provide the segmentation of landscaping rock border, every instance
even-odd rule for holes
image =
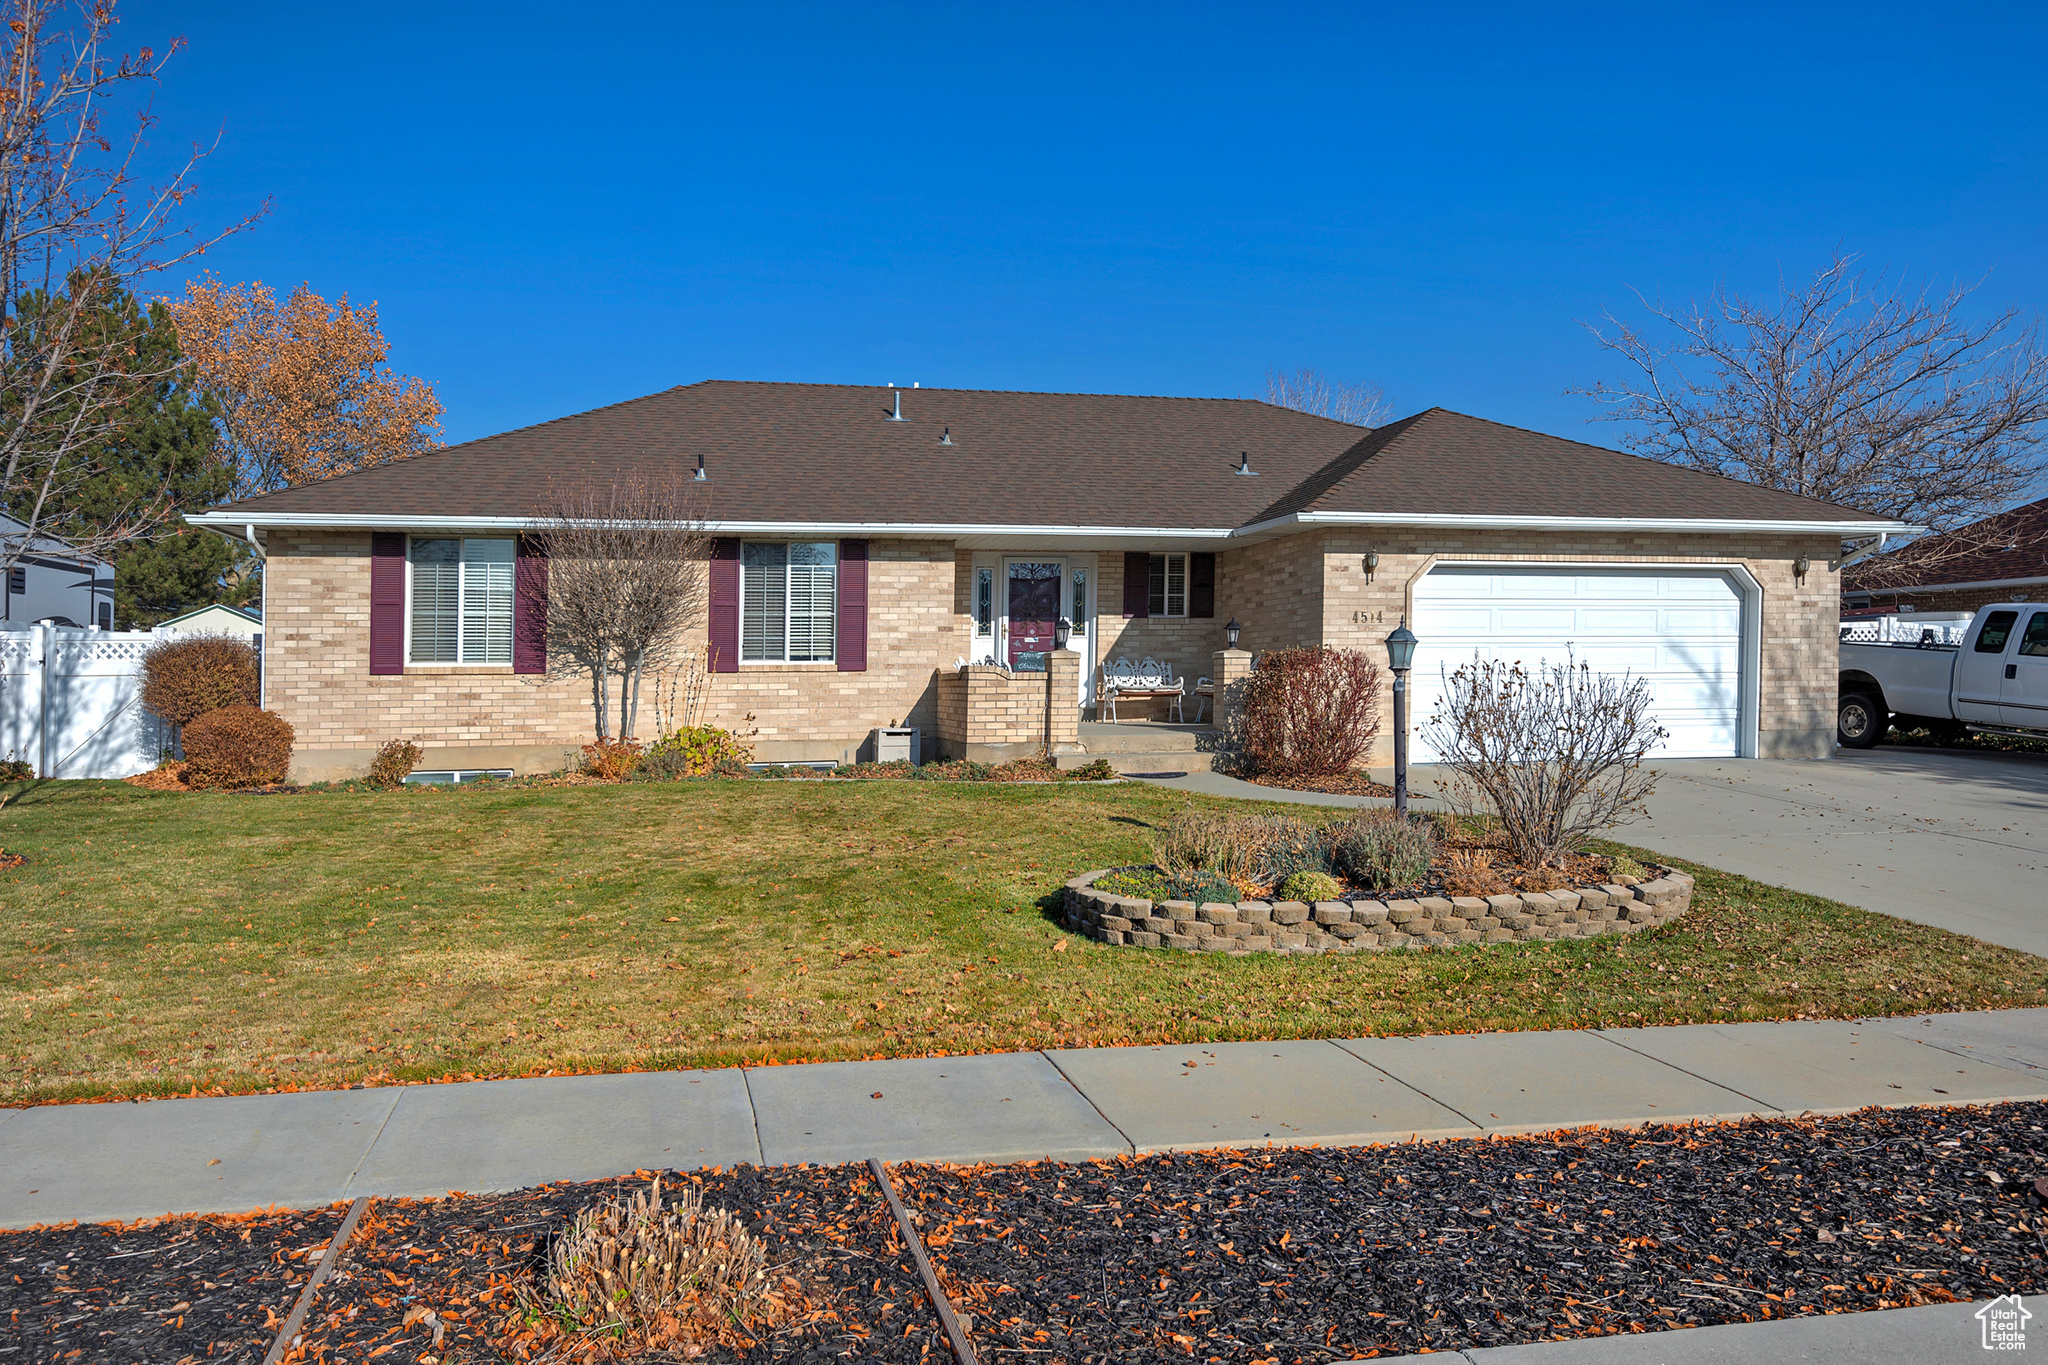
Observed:
[[[1111,945],[1231,953],[1323,953],[1563,939],[1632,932],[1670,922],[1690,908],[1695,879],[1670,868],[1657,868],[1654,879],[1623,877],[1598,887],[1473,897],[1302,902],[1255,900],[1230,904],[1130,898],[1093,890],[1094,881],[1118,869],[1102,869],[1082,874],[1064,884],[1065,927]]]

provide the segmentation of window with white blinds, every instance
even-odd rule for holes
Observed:
[[[746,662],[832,662],[836,654],[837,545],[833,542],[807,543],[760,542],[743,544],[741,556],[741,661]]]
[[[511,539],[418,539],[412,540],[408,553],[410,577],[410,633],[408,659],[415,663],[510,663],[512,659],[512,612],[516,543]]]

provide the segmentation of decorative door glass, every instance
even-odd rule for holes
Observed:
[[[1007,661],[1012,671],[1045,671],[1048,654],[1054,647],[1054,628],[1060,615],[1062,567],[1059,563],[1014,562],[1008,566],[1008,620]]]

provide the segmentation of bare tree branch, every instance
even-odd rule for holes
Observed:
[[[537,533],[549,560],[544,597],[530,604],[545,611],[549,675],[589,678],[596,738],[633,738],[641,680],[646,673],[684,660],[686,631],[702,619],[707,589],[705,570],[709,541],[690,482],[628,479],[605,485],[589,484],[552,489],[536,513]],[[612,679],[619,680],[616,712],[607,693]]]
[[[120,148],[102,127],[102,106],[153,83],[166,62],[147,49],[119,57],[106,51],[115,19],[113,0],[0,0],[0,287],[0,497],[27,527],[0,536],[0,569],[10,568],[26,553],[48,517],[102,472],[101,454],[125,421],[125,407],[141,388],[165,380],[179,363],[175,357],[144,358],[115,306],[136,281],[204,252],[228,233],[202,239],[175,221],[192,188],[190,174],[207,152],[197,148],[167,184],[150,188],[133,171],[156,119],[146,105],[135,111],[133,130]],[[164,527],[177,512],[168,485],[139,491],[71,544],[87,555],[108,560],[121,545]]]
[[[1764,306],[1717,288],[1706,305],[1675,311],[1638,298],[1670,345],[1611,316],[1588,332],[1633,367],[1633,377],[1578,390],[1606,408],[1598,419],[1641,424],[1622,443],[1640,454],[1961,535],[1961,528],[2021,496],[2042,474],[2048,431],[2048,359],[2041,350],[2038,324],[2012,308],[1974,324],[1963,313],[1974,287],[1955,286],[1943,293],[1865,277],[1854,256],[1839,253],[1803,287],[1780,283],[1780,298]]]
[[[1277,369],[1267,371],[1265,401],[1275,406],[1303,412],[1352,425],[1369,428],[1381,424],[1389,414],[1383,390],[1378,386],[1361,383],[1339,383],[1328,379],[1317,370],[1303,367],[1291,375]]]

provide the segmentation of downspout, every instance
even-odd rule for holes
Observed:
[[[260,607],[263,629],[258,634],[258,675],[259,685],[258,710],[267,710],[267,690],[268,574],[264,571],[259,588],[260,596]],[[245,539],[261,564],[267,565],[267,556],[257,538],[253,524],[244,524]]]

